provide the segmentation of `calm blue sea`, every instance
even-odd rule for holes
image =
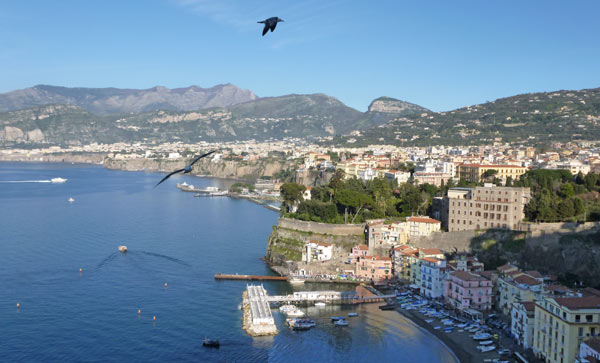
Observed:
[[[356,308],[360,316],[351,320],[348,328],[335,328],[326,318],[353,311],[330,307],[320,310],[309,308],[308,313],[320,322],[316,329],[304,332],[292,332],[284,326],[284,316],[274,311],[281,332],[275,337],[252,339],[241,328],[241,312],[238,308],[245,282],[214,281],[214,273],[272,274],[259,258],[265,254],[266,241],[277,218],[277,213],[246,201],[223,198],[196,198],[175,188],[175,183],[185,181],[194,185],[227,187],[228,181],[182,176],[174,178],[153,189],[163,174],[104,170],[101,166],[53,164],[0,163],[0,362],[65,362],[69,361],[108,362],[192,361],[197,362],[454,362],[454,358],[442,344],[393,311],[378,311],[376,304]],[[292,287],[286,283],[274,282],[264,284],[270,294],[288,293]],[[56,177],[68,178],[65,184],[37,183],[5,183],[9,181],[47,180]],[[222,346],[219,350],[203,348],[202,339],[207,336],[220,339]],[[130,249],[126,254],[117,253],[117,246],[124,244]],[[333,286],[303,286],[302,289],[329,289]],[[69,197],[75,198],[74,204],[66,202]]]

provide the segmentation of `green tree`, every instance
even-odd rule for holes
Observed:
[[[510,176],[509,175],[506,179],[505,186],[508,187],[512,187],[513,185],[513,178]]]
[[[289,213],[293,205],[303,200],[303,194],[306,188],[302,185],[295,183],[284,183],[280,189],[281,195],[283,199],[283,205]]]
[[[563,184],[560,188],[560,192],[562,196],[563,197],[567,199],[575,195],[573,184],[569,183],[565,183],[567,184]]]

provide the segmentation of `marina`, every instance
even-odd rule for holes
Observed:
[[[228,274],[215,274],[214,277],[215,280],[257,280],[280,281],[287,281],[287,277],[283,276],[266,276],[250,275]]]

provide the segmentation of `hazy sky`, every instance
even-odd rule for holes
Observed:
[[[375,1],[193,0],[99,1],[85,0],[55,1],[5,0],[0,2],[0,93],[41,84],[88,87],[148,88],[159,84],[171,88],[197,85],[206,87],[227,82],[251,90],[261,97],[298,93],[326,93],[359,110],[365,110],[372,99],[384,95],[412,102],[439,112],[520,93],[600,87],[600,1],[505,0]],[[285,19],[273,33],[261,36],[262,25],[255,22],[273,16]]]

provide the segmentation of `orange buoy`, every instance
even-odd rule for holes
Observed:
[[[18,302],[16,305],[17,309],[21,308],[20,307],[20,305]]]
[[[82,268],[80,268],[79,270],[80,274],[82,272]]]
[[[153,316],[153,321],[156,321],[156,316]]]

